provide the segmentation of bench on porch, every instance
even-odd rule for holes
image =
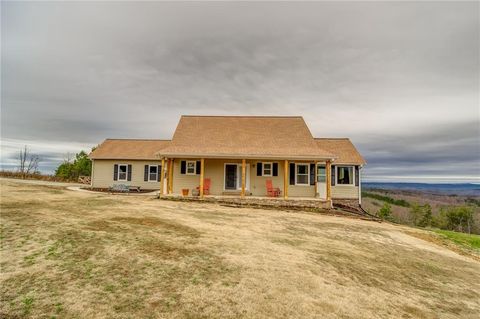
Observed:
[[[124,184],[114,184],[109,188],[109,192],[116,192],[129,193],[133,191],[139,192],[141,191],[141,187],[139,186],[131,186]]]

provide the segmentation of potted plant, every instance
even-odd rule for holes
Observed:
[[[184,196],[188,196],[189,192],[189,189],[182,189],[182,195]]]

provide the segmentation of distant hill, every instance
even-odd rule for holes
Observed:
[[[440,184],[418,183],[389,183],[367,182],[363,182],[361,186],[365,189],[373,189],[396,190],[409,190],[426,192],[431,193],[437,193],[453,195],[474,196],[480,196],[480,184],[465,183],[457,184]]]

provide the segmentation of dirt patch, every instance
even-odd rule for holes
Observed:
[[[200,236],[200,232],[199,232],[193,228],[174,222],[167,220],[154,217],[116,217],[109,220],[130,225],[135,225],[149,227],[161,228],[164,232],[178,234],[185,236],[197,237]]]

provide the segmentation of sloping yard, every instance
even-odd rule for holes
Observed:
[[[392,318],[477,318],[480,311],[480,262],[421,238],[426,232],[406,227],[347,218],[307,213],[223,207],[218,205],[164,201],[148,197],[102,195],[70,191],[59,187],[36,185],[1,180],[1,299],[0,317],[67,318]]]

